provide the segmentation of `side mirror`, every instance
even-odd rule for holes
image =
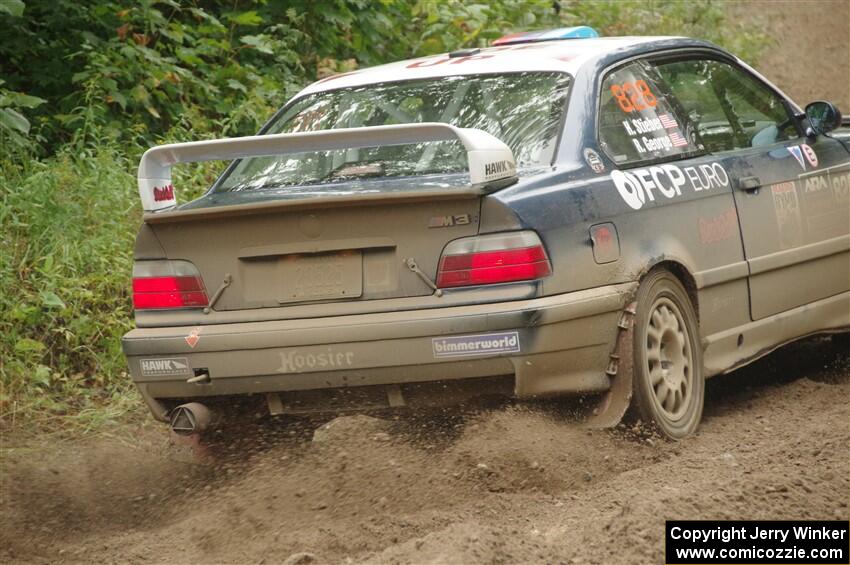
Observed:
[[[817,135],[824,134],[841,126],[842,122],[842,115],[839,109],[832,103],[825,101],[816,101],[807,105],[805,109],[805,115],[809,122],[810,128],[813,134]]]

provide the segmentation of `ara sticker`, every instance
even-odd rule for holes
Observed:
[[[803,153],[806,159],[812,167],[816,168],[818,165],[818,159],[816,154],[814,150],[807,144],[803,144],[799,147],[801,147]]]
[[[200,334],[202,330],[202,327],[194,327],[190,332],[184,339],[189,346],[194,349],[200,339]]]
[[[599,174],[605,172],[605,166],[600,157],[598,153],[594,150],[590,148],[586,148],[584,151],[584,158],[588,165],[595,173]]]
[[[798,162],[802,169],[805,170],[805,165],[803,155],[800,146],[790,146],[786,148],[790,153]]]

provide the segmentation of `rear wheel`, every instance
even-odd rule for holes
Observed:
[[[687,293],[677,278],[667,270],[659,269],[647,275],[638,290],[634,334],[634,406],[640,418],[671,439],[681,439],[694,432],[702,416],[704,400],[704,379],[697,318]]]

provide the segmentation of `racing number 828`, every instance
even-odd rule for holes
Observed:
[[[638,80],[634,82],[628,82],[621,84],[615,84],[610,87],[611,93],[615,98],[621,110],[626,113],[643,110],[657,105],[657,100],[650,90],[647,84],[644,80]]]

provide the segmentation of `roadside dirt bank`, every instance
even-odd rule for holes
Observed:
[[[850,3],[845,0],[726,0],[725,4],[728,16],[734,21],[742,21],[752,28],[763,32],[775,40],[775,44],[762,54],[757,68],[802,107],[815,100],[827,100],[837,104],[845,115],[850,114],[850,47]]]
[[[386,420],[357,415],[337,420],[313,437],[315,424],[269,425],[248,436],[251,444],[230,443],[221,448],[217,463],[207,466],[192,465],[169,448],[164,433],[148,433],[130,443],[104,439],[76,444],[35,444],[3,450],[0,510],[0,561],[46,563],[104,562],[195,563],[354,563],[661,563],[664,519],[806,518],[848,519],[850,506],[850,351],[837,351],[829,339],[817,338],[784,348],[749,368],[709,381],[706,417],[697,436],[678,443],[662,441],[628,427],[609,432],[587,432],[556,405],[503,405],[486,409]]]

